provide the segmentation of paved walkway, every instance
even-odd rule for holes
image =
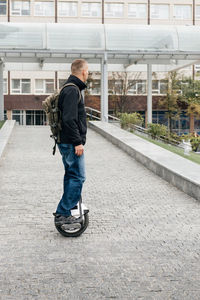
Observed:
[[[64,238],[54,228],[52,213],[55,209],[62,192],[63,167],[58,151],[55,158],[52,154],[52,142],[49,136],[49,129],[45,127],[28,127],[16,126],[0,165],[0,299],[30,300],[29,299],[48,300],[63,299],[67,300],[114,299],[127,300],[143,299],[200,300],[200,203],[164,181],[97,134],[89,129],[87,144],[85,151],[87,171],[87,179],[84,186],[83,195],[86,203],[90,209],[90,225],[85,233],[79,238]]]

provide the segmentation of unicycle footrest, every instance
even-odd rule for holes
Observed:
[[[60,227],[64,230],[69,230],[80,229],[81,228],[81,224],[79,223],[75,223],[73,224],[64,224]]]

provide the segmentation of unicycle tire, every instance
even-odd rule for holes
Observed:
[[[55,224],[55,218],[54,220],[54,224],[58,232],[62,235],[66,237],[77,237],[79,236],[85,231],[89,224],[89,217],[88,213],[87,213],[83,215],[83,221],[79,224],[81,224],[81,228],[73,231],[63,229],[62,226],[58,225]]]

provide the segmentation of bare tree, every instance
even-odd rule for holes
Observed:
[[[134,78],[132,73],[126,71],[124,72],[112,72],[110,78],[108,86],[109,93],[111,94],[110,97],[114,105],[114,111],[116,116],[119,111],[121,113],[126,112],[130,112],[130,104],[129,106],[130,100],[130,95],[128,95],[128,93],[131,88],[138,81],[140,77],[141,72],[134,73]]]

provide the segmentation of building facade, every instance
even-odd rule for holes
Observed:
[[[40,23],[94,23],[117,24],[121,23],[126,24],[177,25],[200,25],[200,0],[127,0],[123,1],[117,0],[91,1],[87,0],[83,1],[64,1],[56,0],[52,1],[40,0],[0,0],[0,22]],[[20,124],[27,125],[41,125],[46,124],[46,120],[41,103],[44,98],[50,93],[61,86],[70,74],[70,70],[62,71],[51,71],[45,70],[37,71],[17,70],[7,67],[4,71],[4,87],[5,109],[5,117],[9,119],[16,119]],[[132,84],[127,92],[127,94],[135,105],[131,105],[131,110],[140,111],[145,117],[145,101],[147,93],[147,85],[146,72],[142,71],[140,72],[129,72],[129,80]],[[166,74],[158,71],[152,82],[153,106],[153,122],[163,120],[163,110],[159,110],[156,104],[159,97],[163,97],[166,92]],[[100,109],[100,74],[97,72],[91,72],[92,81],[88,83],[88,92],[85,96],[86,106],[89,106]],[[122,77],[114,78],[112,72],[108,72],[109,104],[109,112],[113,113],[115,109],[112,99],[112,94],[118,94],[120,97],[120,88]],[[200,71],[200,65],[193,65],[181,70],[183,74],[197,79]],[[182,124],[175,124],[175,128],[182,128],[187,132],[189,128],[189,117],[183,113]],[[200,132],[200,122],[197,118],[195,121],[195,126]]]

